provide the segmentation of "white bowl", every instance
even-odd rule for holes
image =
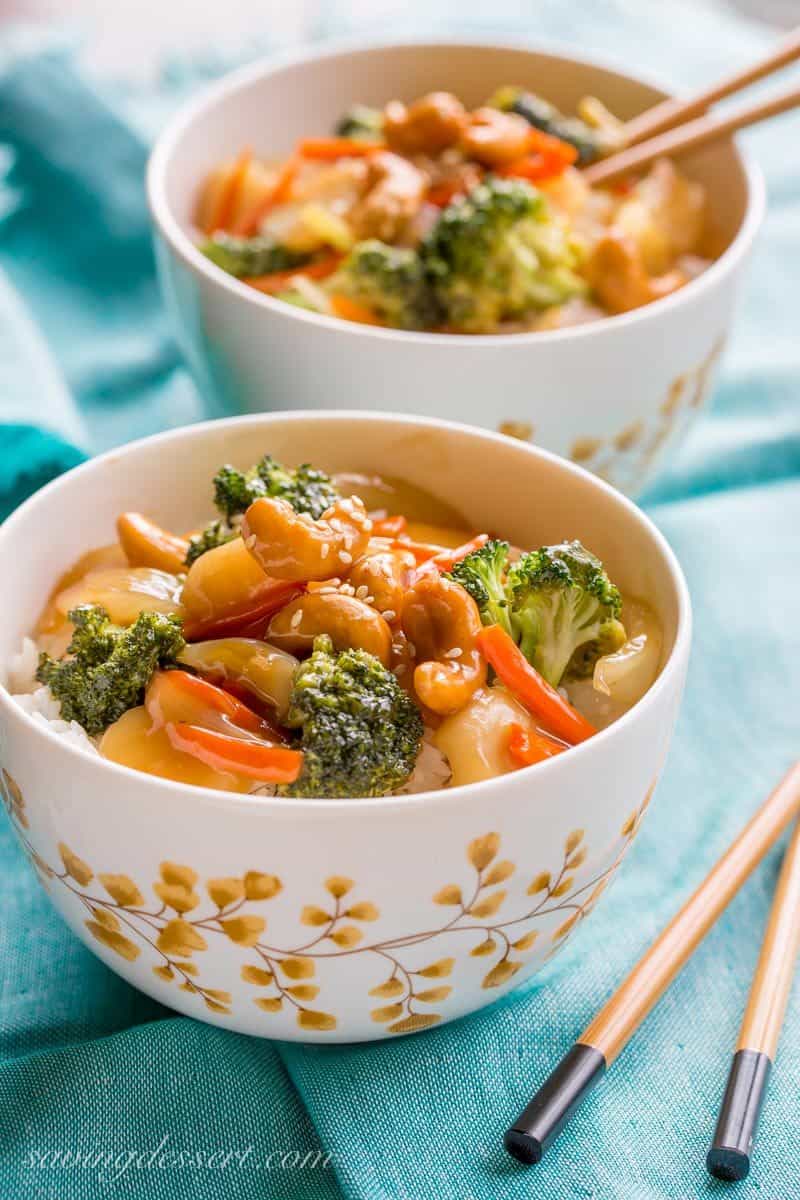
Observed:
[[[299,1040],[366,1040],[420,1029],[485,1005],[547,962],[591,912],[629,846],[663,767],[683,687],[690,642],[690,602],[680,568],[661,534],[629,500],[580,468],[518,441],[440,421],[356,413],[313,413],[249,417],[202,425],[138,442],[80,466],[37,493],[0,528],[0,559],[16,565],[0,577],[0,662],[5,665],[31,627],[56,577],[86,549],[112,540],[119,510],[149,510],[169,527],[190,528],[204,512],[209,479],[222,460],[245,466],[264,449],[288,461],[310,460],[328,468],[387,472],[428,488],[460,509],[474,526],[496,529],[523,546],[578,536],[601,555],[624,591],[650,599],[664,628],[661,674],[642,700],[612,726],[560,757],[488,782],[413,796],[364,800],[294,800],[215,792],[153,778],[82,751],[31,717],[0,687],[0,729],[5,799],[17,833],[58,910],[81,939],[124,979],[179,1011],[253,1035]],[[333,927],[317,924],[319,909],[336,919]],[[218,910],[238,907],[230,925]]]
[[[569,112],[585,93],[596,94],[624,118],[643,110],[666,93],[652,84],[593,63],[511,45],[486,45],[463,41],[339,47],[261,62],[227,76],[182,110],[161,135],[149,163],[148,186],[162,286],[193,375],[217,412],[350,407],[436,415],[514,433],[587,466],[630,494],[638,494],[683,436],[710,393],[717,361],[728,334],[741,278],[765,206],[762,175],[729,143],[688,158],[685,169],[707,187],[714,230],[725,250],[708,272],[673,295],[636,311],[582,327],[551,332],[470,337],[387,330],[344,322],[283,304],[244,285],[212,264],[196,248],[191,219],[199,186],[211,167],[246,144],[267,158],[287,153],[301,134],[324,133],[353,101],[382,105],[390,97],[410,99],[434,88],[454,90],[469,105],[477,105],[504,81],[527,84]]]

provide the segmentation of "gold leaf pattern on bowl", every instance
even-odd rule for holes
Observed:
[[[327,907],[312,902],[301,907],[297,924],[307,932],[292,946],[270,944],[265,915],[245,908],[248,904],[269,902],[284,889],[277,875],[252,869],[239,876],[215,876],[200,884],[200,876],[191,866],[164,859],[148,894],[127,872],[97,872],[65,843],[58,843],[59,869],[45,862],[30,842],[22,790],[5,770],[0,775],[0,793],[25,852],[43,881],[56,881],[84,907],[86,932],[103,947],[133,963],[144,950],[155,956],[153,978],[198,998],[206,1010],[220,1017],[232,1013],[231,991],[202,983],[193,955],[207,951],[212,941],[223,938],[253,956],[239,966],[241,980],[264,993],[251,1000],[265,1014],[293,1012],[298,1028],[317,1034],[337,1029],[336,1013],[308,1007],[326,988],[317,975],[318,962],[354,955],[370,955],[383,970],[367,995],[383,1002],[370,1010],[371,1019],[393,1035],[417,1032],[438,1023],[445,1014],[427,1009],[447,1002],[458,984],[429,982],[452,979],[460,961],[452,954],[413,966],[404,952],[446,936],[466,934],[464,964],[472,959],[491,958],[480,985],[488,990],[508,985],[526,963],[522,956],[540,943],[545,932],[554,954],[594,907],[638,831],[656,783],[651,784],[641,804],[625,820],[607,866],[582,882],[578,873],[590,858],[583,829],[573,829],[565,839],[559,870],[540,870],[511,907],[509,890],[497,886],[520,876],[515,863],[499,856],[502,837],[493,830],[470,840],[464,856],[474,875],[471,887],[446,883],[431,898],[432,904],[446,909],[427,928],[392,937],[367,938],[365,926],[381,918],[375,903],[359,896],[346,900],[358,885],[345,875],[331,875],[322,882]]]
[[[693,411],[701,407],[707,397],[713,369],[724,348],[724,336],[716,340],[706,358],[696,367],[676,377],[670,385],[660,406],[657,420],[653,426],[638,418],[624,428],[605,436],[581,436],[574,439],[569,450],[570,458],[624,491],[633,494],[640,491],[650,471],[653,459],[670,436],[681,426],[685,427]]]

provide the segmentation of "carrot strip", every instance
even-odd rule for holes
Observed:
[[[265,577],[263,582],[254,593],[246,597],[241,606],[230,605],[220,611],[201,616],[184,613],[183,626],[184,636],[189,642],[229,636],[244,636],[261,637],[270,617],[304,590],[303,585],[292,581],[276,580]]]
[[[386,149],[385,144],[341,137],[304,138],[298,143],[297,152],[302,158],[325,161],[333,161],[342,157],[364,157],[372,155],[379,151]]]
[[[442,183],[432,186],[428,191],[426,197],[427,202],[437,207],[443,208],[448,206],[456,196],[463,194],[465,190],[463,184],[452,183]]]
[[[293,277],[300,275],[316,280],[322,279],[332,274],[337,268],[343,256],[339,254],[327,256],[309,264],[292,269],[274,272],[261,276],[245,277],[240,281],[266,294],[274,294],[285,289]]]
[[[508,751],[520,766],[532,765],[563,752],[567,747],[552,739],[527,729],[519,723],[510,723],[509,728]]]
[[[330,303],[333,314],[341,319],[366,325],[379,326],[383,324],[371,309],[341,294],[330,295]]]
[[[441,572],[449,571],[454,565],[485,544],[489,539],[489,534],[483,533],[454,549],[448,549],[436,555],[433,561]]]
[[[250,236],[256,232],[262,220],[275,206],[285,203],[290,199],[292,188],[299,166],[298,158],[292,157],[283,164],[279,171],[272,189],[253,206],[250,212],[245,214],[234,227],[233,233],[238,236]]]
[[[578,156],[577,149],[569,143],[538,130],[532,128],[529,133],[527,151],[525,155],[506,165],[498,173],[506,177],[520,177],[535,182],[558,175],[575,162]]]
[[[560,739],[571,744],[582,742],[596,733],[596,729],[553,688],[527,660],[508,633],[499,624],[483,627],[477,637],[477,646],[503,682],[523,705]]]
[[[239,738],[185,723],[178,722],[166,725],[166,732],[173,747],[196,758],[216,770],[225,771],[264,781],[288,783],[296,780],[302,767],[303,755],[300,751],[256,741]]]
[[[387,537],[398,538],[406,531],[408,523],[407,518],[403,515],[398,514],[373,521],[373,526],[372,535],[378,537]]]
[[[262,731],[264,726],[260,717],[248,706],[225,690],[206,680],[182,670],[176,669],[157,673],[148,690],[146,705],[151,717],[156,723],[160,723],[160,703],[158,695],[158,687],[174,688],[188,699],[193,700],[228,719],[240,728],[256,732]]]
[[[205,232],[207,236],[211,236],[219,230],[226,230],[232,217],[236,202],[252,160],[252,151],[248,148],[241,152],[234,165],[227,183],[220,196],[216,211],[209,219]]]

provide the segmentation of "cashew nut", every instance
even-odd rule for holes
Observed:
[[[267,497],[258,498],[247,510],[242,521],[244,544],[265,572],[272,578],[299,581],[324,580],[343,574],[364,551],[368,543],[372,525],[361,500],[354,496],[338,500],[317,520],[296,511],[284,500]]]
[[[462,140],[463,149],[469,157],[489,167],[499,167],[525,155],[530,141],[530,126],[524,118],[514,113],[508,113],[489,107],[482,107],[473,113]]]
[[[443,715],[459,711],[486,681],[487,670],[485,661],[477,648],[476,640],[482,624],[476,604],[460,585],[437,574],[425,574],[419,579],[405,600],[402,622],[404,633],[415,648],[418,665],[414,672],[414,687],[421,702],[435,712]]]
[[[348,576],[348,582],[356,591],[357,598],[364,600],[382,613],[386,613],[386,620],[391,623],[399,618],[410,579],[410,573],[416,565],[415,557],[409,551],[397,550],[382,550],[376,553],[368,553],[354,564]]]
[[[428,176],[406,159],[387,151],[381,151],[371,156],[368,161],[367,190],[363,198],[351,211],[350,220],[358,239],[376,238],[388,242],[394,241],[416,215],[424,200],[428,186]]]
[[[685,275],[677,269],[654,277],[648,275],[636,246],[632,239],[618,232],[611,231],[598,241],[586,265],[585,272],[587,280],[601,303],[610,313],[622,313],[642,306],[669,294],[683,286],[686,281]]]
[[[382,616],[362,600],[339,592],[314,591],[297,598],[279,611],[272,619],[266,633],[266,640],[274,646],[294,654],[310,651],[315,637],[324,634],[329,635],[336,649],[362,649],[375,656],[386,666],[389,662],[392,638],[390,629]]]
[[[467,124],[467,114],[461,102],[449,92],[432,92],[407,106],[399,100],[391,101],[384,110],[383,130],[387,142],[392,149],[404,154],[425,153],[436,153],[458,142]]]

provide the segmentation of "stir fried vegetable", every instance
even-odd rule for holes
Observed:
[[[314,466],[286,467],[267,453],[248,472],[224,465],[213,479],[219,519],[190,540],[138,512],[121,513],[117,523],[120,544],[84,554],[56,585],[39,623],[41,657],[36,677],[65,720],[79,722],[106,759],[181,783],[240,792],[263,790],[295,798],[368,797],[486,780],[560,755],[622,714],[651,685],[660,661],[660,631],[646,605],[628,600],[624,606],[631,636],[622,625],[623,598],[598,559],[576,541],[524,551],[484,532],[473,533],[462,516],[408,484],[367,474],[331,476]]]
[[[146,687],[156,669],[175,661],[185,644],[179,622],[158,612],[144,612],[125,630],[110,623],[107,613],[101,607],[86,605],[69,611],[69,619],[75,627],[68,649],[68,657],[57,662],[45,653],[41,655],[36,678],[47,686],[60,702],[63,719],[77,721],[91,734],[98,734],[130,708],[140,703]]]
[[[413,769],[423,732],[420,714],[393,674],[385,669],[377,659],[361,650],[348,650],[335,654],[330,637],[317,638],[312,654],[296,674],[287,724],[300,730],[304,759],[301,777],[287,789],[289,795],[357,797],[382,795],[403,785]]]

